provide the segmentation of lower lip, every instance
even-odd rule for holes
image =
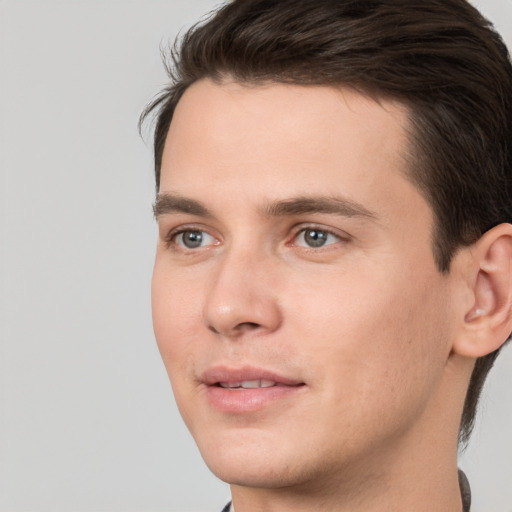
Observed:
[[[210,402],[213,407],[221,412],[236,413],[247,413],[257,411],[277,401],[291,397],[301,391],[305,387],[302,385],[295,386],[279,385],[263,388],[241,388],[231,389],[218,386],[207,386],[207,395]]]

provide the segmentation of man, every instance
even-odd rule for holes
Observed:
[[[158,193],[155,208],[160,233],[154,272],[152,296],[156,337],[181,413],[209,467],[218,477],[230,483],[235,511],[444,512],[470,510],[468,483],[457,472],[457,443],[469,440],[482,383],[512,329],[512,67],[504,44],[485,19],[464,0],[235,0],[186,34],[174,59],[171,85],[147,111],[158,110],[155,138],[155,167]]]

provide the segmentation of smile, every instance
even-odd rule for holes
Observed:
[[[200,381],[204,387],[209,405],[221,412],[233,414],[244,414],[256,412],[286,400],[290,400],[299,393],[303,392],[307,387],[304,382],[295,378],[279,374],[265,369],[245,366],[241,368],[236,368],[221,366],[217,366],[207,369],[200,377]]]
[[[266,388],[275,386],[278,384],[274,381],[262,379],[260,380],[250,380],[238,382],[219,382],[218,385],[223,388],[230,389],[245,389]]]

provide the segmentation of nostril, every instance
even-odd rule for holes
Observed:
[[[225,329],[219,329],[212,325],[208,325],[208,329],[215,334],[224,334],[228,336],[232,336],[236,337],[246,332],[254,331],[260,328],[262,326],[258,323],[254,322],[240,322],[233,327],[228,329],[224,330]]]
[[[254,330],[260,327],[261,326],[257,323],[253,322],[244,322],[239,324],[234,328],[237,330]]]

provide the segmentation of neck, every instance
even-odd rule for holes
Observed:
[[[434,468],[425,460],[425,464],[422,469],[411,470],[412,464],[408,465],[409,470],[405,475],[402,471],[368,470],[364,473],[335,478],[331,476],[317,482],[295,487],[262,489],[232,486],[233,503],[236,512],[309,512],[313,511],[332,512],[381,512],[385,511],[402,512],[432,512],[462,512],[463,508],[456,464],[438,465]]]

